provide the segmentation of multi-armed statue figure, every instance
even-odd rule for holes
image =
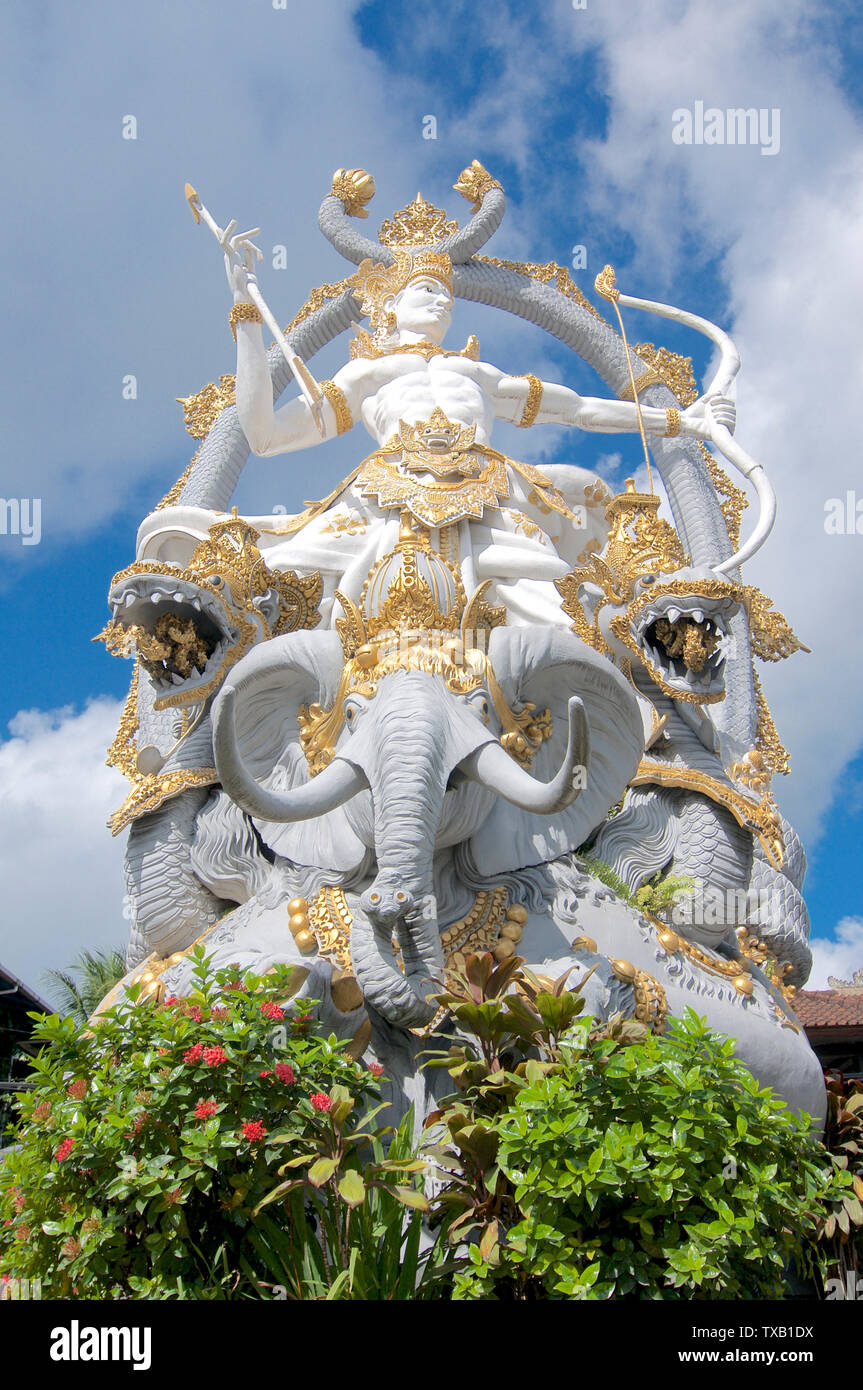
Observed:
[[[770,796],[770,776],[788,766],[752,669],[752,654],[775,660],[800,647],[783,618],[738,573],[773,524],[773,494],[762,469],[731,438],[735,412],[725,394],[739,363],[726,335],[692,314],[620,296],[608,267],[595,287],[613,306],[620,331],[606,323],[561,268],[496,260],[478,254],[505,212],[501,186],[475,161],[455,186],[475,207],[463,230],[419,196],[368,240],[354,228],[375,188],[364,171],[338,171],[320,212],[321,231],[358,269],[341,282],[315,289],[283,335],[256,285],[254,234],[219,228],[190,187],[189,203],[220,239],[232,294],[238,373],[184,401],[188,427],[204,442],[184,475],[141,526],[136,562],[113,580],[107,645],[138,660],[130,701],[110,757],[133,781],[112,828],[130,827],[126,880],[134,914],[127,978],[179,995],[189,986],[189,950],[199,942],[215,964],[301,964],[324,1025],[343,1035],[366,1036],[403,1103],[422,1094],[417,1058],[432,1031],[448,1027],[433,997],[469,951],[522,956],[533,970],[583,981],[592,1013],[634,1015],[654,1029],[690,1004],[736,1041],[742,1060],[798,1107],[822,1113],[821,1072],[787,1000],[809,968],[802,850]],[[648,435],[675,524],[658,516],[659,496],[627,486],[616,498],[596,475],[566,464],[538,468],[509,458],[490,445],[493,422],[641,432],[649,473]],[[456,295],[517,314],[557,337],[593,367],[617,398],[584,398],[566,386],[508,374],[484,359],[473,336],[460,351],[442,347]],[[305,449],[357,427],[371,435],[372,449],[332,494],[295,515],[231,516],[230,498],[246,458]],[[706,395],[696,400],[688,362],[647,344],[629,351],[619,305],[637,304],[707,332],[723,350],[720,370]],[[642,914],[631,902],[642,883],[673,871],[693,889],[666,915]],[[706,440],[754,483],[762,512],[747,542],[738,544],[744,494],[725,477]],[[350,358],[331,381],[317,382],[306,365],[316,350],[351,329]],[[301,394],[275,407],[293,377]],[[277,341],[265,350],[262,322]]]

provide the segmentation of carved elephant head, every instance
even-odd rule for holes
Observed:
[[[367,1000],[391,1021],[408,1027],[426,1021],[434,1010],[425,997],[439,984],[442,956],[434,893],[433,860],[436,850],[466,841],[477,871],[484,877],[553,859],[583,842],[622,793],[637,766],[643,747],[640,715],[631,687],[609,662],[563,628],[495,628],[490,637],[486,680],[464,694],[455,693],[441,676],[422,669],[397,669],[374,681],[367,694],[348,692],[333,724],[340,727],[334,757],[312,778],[300,742],[304,709],[334,707],[344,664],[341,643],[336,633],[294,633],[261,645],[239,663],[214,704],[214,749],[222,786],[254,819],[261,837],[278,853],[298,863],[346,872],[357,868],[372,850],[378,872],[361,900],[363,921],[355,920],[352,938],[354,968]],[[501,746],[498,716],[501,694],[511,710],[531,705],[550,714],[550,732],[527,771]],[[404,975],[395,967],[393,932],[402,950]]]

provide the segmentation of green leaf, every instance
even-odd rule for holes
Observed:
[[[391,1186],[387,1185],[386,1190],[392,1194],[402,1205],[419,1211],[426,1212],[430,1210],[429,1202],[422,1192],[406,1186]]]
[[[338,1165],[337,1159],[330,1157],[324,1157],[316,1160],[309,1169],[307,1176],[309,1182],[317,1188],[321,1186],[331,1178]]]
[[[366,1189],[362,1176],[355,1170],[348,1170],[341,1178],[338,1183],[338,1191],[347,1204],[351,1207],[359,1206],[365,1201]]]

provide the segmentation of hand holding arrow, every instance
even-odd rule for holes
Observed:
[[[301,358],[290,345],[259,289],[254,271],[255,260],[262,261],[262,254],[250,239],[259,233],[259,227],[236,235],[237,222],[233,220],[222,230],[201,201],[195,189],[187,182],[184,191],[196,223],[205,222],[224,251],[229,278],[234,289],[244,289],[277,343],[310,409],[319,433],[324,439],[325,431],[322,410],[324,398],[319,386]],[[242,287],[237,282],[236,275],[239,270],[242,277]]]

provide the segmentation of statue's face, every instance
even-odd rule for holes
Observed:
[[[450,324],[453,306],[453,299],[446,285],[431,277],[422,277],[411,281],[394,299],[397,329],[419,335],[437,343],[441,342]]]

